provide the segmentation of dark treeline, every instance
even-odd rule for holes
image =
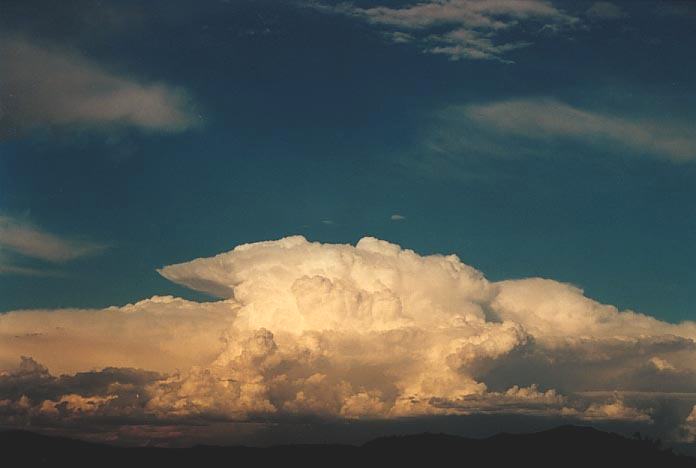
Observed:
[[[14,461],[9,466],[121,467],[126,468],[145,466],[171,467],[188,466],[250,467],[273,466],[323,467],[352,466],[359,468],[367,466],[486,467],[511,466],[548,467],[660,467],[696,467],[696,459],[676,454],[661,447],[658,441],[636,437],[630,438],[585,427],[565,426],[547,431],[527,434],[501,434],[485,439],[471,439],[440,434],[429,434],[383,437],[360,446],[342,445],[290,445],[261,448],[234,446],[199,446],[175,449],[144,447],[120,447],[90,443],[69,439],[45,436],[23,431],[0,431],[0,451],[3,461]]]

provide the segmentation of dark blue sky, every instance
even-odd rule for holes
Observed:
[[[408,2],[358,2],[344,9],[325,3],[234,1],[223,2],[0,2],[1,57],[25,74],[0,73],[0,312],[20,308],[97,307],[132,302],[156,294],[195,295],[159,277],[155,268],[232,249],[237,244],[300,234],[317,241],[353,243],[369,234],[424,253],[455,253],[494,280],[538,276],[579,284],[591,298],[672,321],[693,319],[696,292],[696,137],[691,134],[696,117],[696,11],[685,2],[612,2],[550,2],[556,12],[515,16],[503,29],[482,29],[470,20],[449,20],[414,26],[414,18],[366,15],[372,5],[392,6],[391,13],[414,5]],[[130,93],[118,94],[118,101],[98,100],[103,88],[132,90],[137,84],[148,90],[132,102]],[[74,253],[50,256],[27,240],[52,241]],[[114,116],[101,107],[157,107],[142,118],[129,111]],[[76,101],[37,104],[32,95],[71,96]],[[465,31],[465,39],[447,37],[452,30]],[[63,84],[76,75],[75,90]],[[21,78],[35,86],[16,85]]]

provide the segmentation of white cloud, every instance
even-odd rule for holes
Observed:
[[[593,403],[586,409],[582,412],[576,414],[572,411],[565,414],[571,415],[575,415],[583,420],[590,421],[604,421],[608,420],[617,421],[640,421],[647,422],[651,421],[651,417],[647,412],[625,405],[622,400],[616,399],[615,401],[603,403]]]
[[[650,358],[649,363],[653,365],[659,371],[664,371],[662,372],[671,371],[676,371],[675,367],[671,365],[668,361],[659,357],[655,356],[655,357]]]
[[[491,29],[502,29],[511,25],[506,20],[519,20],[531,18],[546,18],[552,20],[575,21],[575,19],[560,11],[547,1],[541,0],[434,0],[400,8],[380,7],[366,8],[348,8],[341,6],[348,12],[357,16],[361,16],[374,23],[401,26],[411,29],[423,28],[439,24],[460,24],[472,27],[481,27]]]
[[[312,4],[319,10],[347,15],[364,20],[376,26],[391,29],[385,33],[387,37],[398,43],[414,42],[420,45],[428,53],[443,54],[454,60],[464,59],[509,61],[502,57],[509,51],[530,45],[528,41],[506,42],[498,42],[497,37],[501,32],[519,26],[524,22],[531,23],[539,23],[537,30],[548,29],[555,30],[578,23],[578,19],[560,10],[546,0],[431,0],[398,8],[382,6],[367,8],[361,8],[345,3],[334,6],[329,6],[322,4]]]
[[[616,145],[637,154],[650,154],[676,161],[684,161],[696,159],[696,139],[688,123],[646,120],[581,109],[553,99],[541,98],[512,100],[465,106],[450,110],[450,116],[459,116],[502,135],[549,141],[556,139],[571,139],[589,144]]]
[[[97,396],[87,397],[77,394],[67,394],[61,396],[57,401],[45,400],[41,403],[39,410],[41,412],[53,415],[58,415],[64,412],[79,415],[91,415],[98,411],[98,409],[117,397],[116,395],[110,395],[106,397],[99,397]]]
[[[78,309],[64,309],[44,311],[23,311],[4,313],[0,317],[0,368],[11,366],[21,355],[32,356],[55,372],[73,372],[109,367],[131,367],[170,372],[178,368],[186,368],[211,362],[219,354],[224,338],[224,332],[234,319],[238,306],[233,302],[198,303],[170,297],[157,297],[121,307],[113,307],[100,310]]]
[[[395,221],[402,221],[406,219],[406,217],[402,215],[398,214],[394,214],[390,216],[390,220]]]
[[[412,43],[416,38],[411,34],[405,32],[399,31],[395,31],[393,32],[385,32],[384,36],[390,41],[396,44]]]
[[[92,243],[65,239],[43,231],[28,223],[6,216],[0,216],[0,246],[9,249],[26,256],[53,262],[60,262],[72,260],[83,256],[90,255],[103,249],[104,246]]]
[[[0,215],[0,249],[10,253],[45,261],[57,263],[69,261],[82,257],[92,255],[104,250],[106,246],[91,242],[64,238],[46,232],[27,222],[10,217]],[[6,254],[0,256],[0,274],[44,275],[56,273],[10,264]]]
[[[532,415],[560,415],[571,412],[575,416],[581,413],[568,407],[568,399],[552,389],[541,392],[535,384],[528,387],[520,387],[516,385],[502,392],[488,392],[484,394],[478,394],[469,395],[452,400],[440,399],[434,399],[429,403],[440,408],[453,409],[460,413],[470,414],[475,413],[496,413],[507,411],[512,413]]]
[[[36,125],[85,125],[92,126],[115,125],[128,125],[148,130],[177,131],[190,127],[195,123],[186,94],[180,89],[160,83],[143,83],[116,73],[85,58],[76,51],[43,46],[18,37],[6,36],[0,40],[0,62],[4,63],[0,71],[0,134],[13,135]]]
[[[299,236],[273,241],[242,245],[229,252],[160,269],[162,276],[185,286],[222,297],[221,301],[201,303],[168,297],[155,297],[130,305],[99,310],[52,310],[18,311],[0,315],[0,368],[10,369],[0,375],[0,419],[15,425],[29,418],[88,418],[94,415],[120,416],[141,424],[146,415],[162,420],[253,420],[280,421],[293,415],[356,419],[393,418],[408,416],[486,413],[549,416],[573,420],[651,422],[653,399],[669,400],[671,392],[696,404],[696,323],[669,324],[649,316],[597,303],[571,285],[536,278],[493,283],[453,255],[422,255],[378,239],[366,238],[353,245],[311,243]],[[20,356],[31,356],[62,377],[52,377],[44,367],[26,357],[18,370],[11,370]]]

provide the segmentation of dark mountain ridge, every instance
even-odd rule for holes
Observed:
[[[0,431],[0,452],[5,460],[15,460],[14,466],[67,466],[71,467],[92,466],[108,467],[139,466],[268,466],[282,464],[297,466],[381,466],[434,464],[438,465],[503,467],[512,464],[537,467],[696,467],[696,458],[675,454],[671,450],[661,448],[657,441],[626,437],[587,427],[564,426],[542,432],[519,434],[502,433],[485,439],[473,439],[443,434],[427,434],[381,437],[359,446],[345,445],[281,445],[262,448],[241,446],[196,446],[189,448],[122,447],[49,436],[23,431]]]

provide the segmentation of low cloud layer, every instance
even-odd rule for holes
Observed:
[[[598,303],[572,285],[538,278],[493,282],[452,254],[423,256],[379,239],[363,238],[356,246],[312,243],[299,236],[239,246],[229,253],[162,268],[159,273],[173,282],[220,297],[219,301],[200,303],[172,297],[155,297],[130,305],[99,310],[42,310],[9,312],[0,319],[0,401],[0,420],[9,425],[104,424],[198,424],[219,421],[281,421],[304,416],[329,420],[377,420],[446,415],[501,414],[559,418],[570,421],[611,422],[650,425],[659,420],[665,437],[688,437],[695,418],[689,413],[696,402],[696,323],[669,324],[649,316]],[[663,424],[665,406],[671,408],[670,421]]]
[[[346,15],[360,19],[383,29],[386,38],[396,43],[415,43],[427,53],[444,55],[453,60],[463,59],[509,61],[504,57],[508,52],[531,45],[530,41],[514,41],[499,39],[505,32],[525,24],[527,28],[537,32],[546,31],[552,32],[577,24],[579,19],[564,12],[546,0],[519,0],[511,1],[489,0],[432,0],[404,6],[400,8],[385,6],[361,8],[345,2],[332,7],[321,3],[312,4],[319,10]]]
[[[0,136],[13,136],[35,126],[89,126],[122,125],[137,127],[145,130],[176,131],[186,129],[195,123],[188,98],[182,90],[162,83],[144,83],[116,73],[82,56],[77,51],[45,46],[15,36],[3,36],[0,42],[0,62],[4,65],[0,69]]]

